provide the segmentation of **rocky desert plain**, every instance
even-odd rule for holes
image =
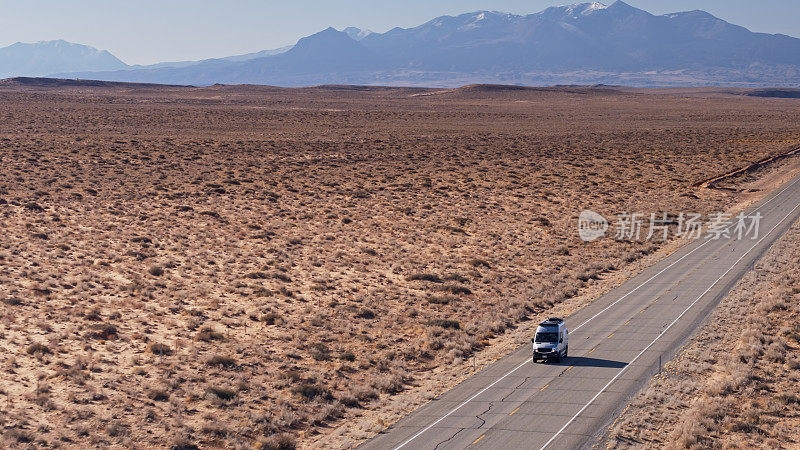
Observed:
[[[708,187],[701,182],[800,146],[800,100],[753,97],[738,89],[635,90],[608,86],[537,88],[486,86],[440,89],[329,86],[289,89],[253,86],[181,87],[69,81],[17,79],[0,81],[0,448],[350,448],[432,396],[429,380],[453,380],[471,371],[474,358],[489,353],[522,325],[591,290],[672,244],[668,242],[581,241],[576,230],[579,212],[589,208],[609,217],[625,212],[725,211],[768,191],[798,157],[785,158]]]

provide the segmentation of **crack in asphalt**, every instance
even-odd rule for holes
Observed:
[[[494,401],[490,401],[489,406],[486,410],[476,415],[475,417],[482,422],[476,429],[480,429],[486,424],[486,420],[480,417],[481,416],[488,413],[492,409],[494,405]],[[438,450],[439,446],[440,446],[450,441],[456,437],[456,436],[467,428],[462,428],[457,431],[451,436],[447,439],[438,443],[434,448],[434,450]]]
[[[480,417],[490,411],[494,408],[494,403],[495,402],[491,401],[488,408],[484,412],[475,415],[475,418],[481,421],[481,424],[475,429],[479,429],[486,425],[486,420]],[[434,450],[438,450],[440,445],[445,444],[448,442],[453,440],[457,435],[468,428],[461,428],[448,438],[438,443],[434,449]]]
[[[481,428],[486,424],[486,420],[480,417],[481,416],[488,413],[493,407],[494,401],[490,401],[488,409],[481,413],[476,415],[475,417],[482,422],[477,428]]]
[[[437,444],[434,448],[434,450],[438,450],[440,445],[444,444],[456,437],[458,434],[465,430],[465,428],[462,428],[457,431],[451,436],[447,439],[438,443]]]
[[[499,401],[503,402],[511,395],[515,392],[514,391],[518,389],[528,381],[531,377],[527,376],[510,392]]]

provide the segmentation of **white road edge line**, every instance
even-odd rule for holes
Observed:
[[[531,361],[527,360],[522,363],[459,405],[455,408],[426,427],[393,449],[399,450],[417,438],[468,403],[473,400],[481,394],[495,385]],[[629,295],[643,286],[665,270],[672,266],[698,249],[712,241],[709,239],[691,252],[685,255],[660,272],[632,290],[597,314],[586,321],[574,329],[573,332],[588,323],[592,320]],[[777,198],[787,190],[799,182],[798,180],[792,183],[773,196],[751,212],[757,212]],[[559,432],[563,432],[563,427]]]
[[[720,281],[743,259],[787,219],[791,215],[800,207],[799,203],[765,235],[752,246],[728,269],[695,300],[666,328],[616,375],[584,406],[558,431],[539,449],[544,450],[581,414],[615,381],[637,360],[665,334],[676,323]]]

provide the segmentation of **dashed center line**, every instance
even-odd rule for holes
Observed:
[[[513,411],[508,415],[513,415],[522,407],[518,407]]]
[[[475,445],[476,444],[485,437],[485,434],[482,435],[474,441],[473,441],[471,445]]]
[[[546,389],[549,385],[548,383],[547,385],[546,385],[540,389],[540,392]]]

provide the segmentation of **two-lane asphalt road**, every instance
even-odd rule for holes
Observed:
[[[800,180],[800,175],[750,209],[749,214],[762,213],[758,239],[701,239],[691,243],[566,319],[570,332],[569,349],[570,357],[559,363],[532,364],[530,346],[525,345],[398,422],[361,447],[369,449],[543,448],[579,448],[591,443],[625,404],[658,369],[659,358],[666,362],[732,287],[800,215]]]

